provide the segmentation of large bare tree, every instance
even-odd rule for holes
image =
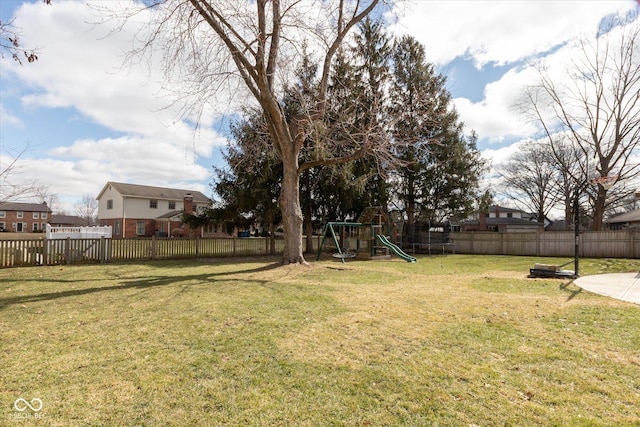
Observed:
[[[183,98],[190,117],[202,117],[194,113],[196,103],[205,111],[207,103],[214,104],[222,86],[238,77],[242,83],[237,90],[245,88],[264,113],[270,137],[283,166],[282,190],[279,199],[285,235],[284,263],[304,263],[302,239],[303,218],[299,193],[299,178],[303,170],[328,163],[334,164],[354,159],[373,149],[366,134],[361,136],[362,142],[351,149],[316,157],[301,165],[300,152],[311,138],[317,144],[322,138],[322,121],[327,105],[327,91],[333,59],[351,30],[377,7],[379,0],[217,0],[156,0],[145,2],[145,7],[137,13],[149,13],[151,17],[150,25],[138,36],[144,36],[143,47],[132,50],[130,58],[153,53],[155,48],[161,48],[165,72],[169,79],[175,79],[180,74]],[[302,95],[299,109],[293,114],[285,109],[282,102],[283,89],[302,57],[303,44],[319,57],[318,85],[312,96]],[[139,16],[125,10],[126,18]],[[180,70],[189,70],[182,75]]]
[[[586,190],[591,178],[602,176],[615,176],[617,181],[616,198],[609,197],[609,190],[599,183],[594,187],[593,230],[602,229],[603,218],[607,208],[624,196],[625,185],[640,175],[640,165],[637,160],[640,138],[640,18],[636,17],[633,23],[613,21],[611,26],[593,39],[584,38],[577,41],[578,54],[561,73],[555,73],[548,67],[540,66],[538,82],[527,88],[525,97],[529,103],[525,110],[536,120],[550,144],[552,151],[558,135],[567,135],[579,155],[573,157],[579,162],[580,175],[573,177],[577,193]]]
[[[522,144],[518,151],[510,157],[504,167],[499,170],[505,194],[527,210],[536,213],[538,222],[544,223],[545,219],[560,197],[559,186],[560,178],[553,154],[544,143],[531,141]]]
[[[85,194],[74,204],[74,208],[76,215],[84,220],[87,226],[96,225],[96,215],[98,208],[98,202],[95,197],[90,194]]]

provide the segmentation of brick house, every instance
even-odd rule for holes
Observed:
[[[42,231],[46,229],[46,224],[50,221],[52,210],[44,203],[0,202],[0,230],[12,232],[27,232]]]
[[[210,199],[200,192],[196,191],[122,183],[108,182],[97,196],[98,204],[98,221],[99,225],[112,227],[114,238],[150,237],[155,235],[160,237],[179,236],[195,237],[204,235],[204,230],[194,230],[182,223],[182,214],[195,212],[200,208],[209,207],[212,203]]]

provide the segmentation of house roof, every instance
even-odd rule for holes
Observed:
[[[357,221],[359,223],[367,224],[374,223],[374,220],[381,219],[383,223],[387,223],[387,217],[382,207],[378,206],[374,206],[372,207],[368,207],[364,209]]]
[[[185,212],[183,211],[174,210],[174,211],[169,212],[158,217],[155,219],[170,219],[175,218],[182,215]]]
[[[38,212],[45,212],[49,213],[52,212],[46,203],[32,203],[10,202],[0,202],[0,210],[7,211],[15,211]]]
[[[534,221],[524,219],[516,218],[508,218],[502,217],[498,218],[492,217],[490,218],[485,218],[486,225],[514,225],[532,227],[540,227],[541,223]],[[462,224],[478,224],[481,222],[478,220],[473,220],[469,221],[463,221]]]
[[[509,208],[501,206],[495,205],[491,205],[488,209],[490,213],[495,213],[497,207],[500,213],[514,213],[519,212],[526,213],[522,211],[521,210]]]
[[[564,231],[568,229],[573,225],[569,223],[569,222],[563,219],[559,220],[556,220],[551,222],[546,228],[547,231]]]
[[[621,214],[609,219],[605,220],[605,223],[623,223],[640,222],[640,209]]]
[[[67,215],[52,215],[50,222],[52,224],[69,224],[79,226],[87,226],[87,220],[83,218],[77,216]]]
[[[185,195],[189,193],[193,196],[193,202],[197,204],[207,204],[211,203],[210,199],[202,193],[198,191],[160,187],[132,184],[112,182],[108,182],[99,194],[97,198],[98,200],[102,195],[110,186],[123,196],[151,199],[156,199],[182,201]]]

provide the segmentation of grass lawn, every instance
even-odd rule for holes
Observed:
[[[231,425],[236,426],[319,425],[486,426],[506,425],[617,426],[640,425],[640,306],[591,294],[564,280],[525,278],[533,263],[559,261],[522,257],[451,255],[420,258],[415,265],[399,261],[314,262],[311,267],[290,266],[274,268],[270,258],[199,261],[178,261],[0,269],[0,425],[105,426],[135,425],[162,426]],[[639,271],[640,260],[581,260],[581,273]],[[13,405],[20,397],[36,406],[39,398],[43,409],[18,411]]]
[[[46,238],[46,233],[32,233],[24,232],[20,233],[12,232],[0,232],[0,240],[37,240]]]

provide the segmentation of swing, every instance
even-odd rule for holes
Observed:
[[[355,258],[357,255],[357,250],[355,253],[351,248],[347,248],[344,252],[339,252],[331,254],[334,258],[343,259],[348,259]]]

